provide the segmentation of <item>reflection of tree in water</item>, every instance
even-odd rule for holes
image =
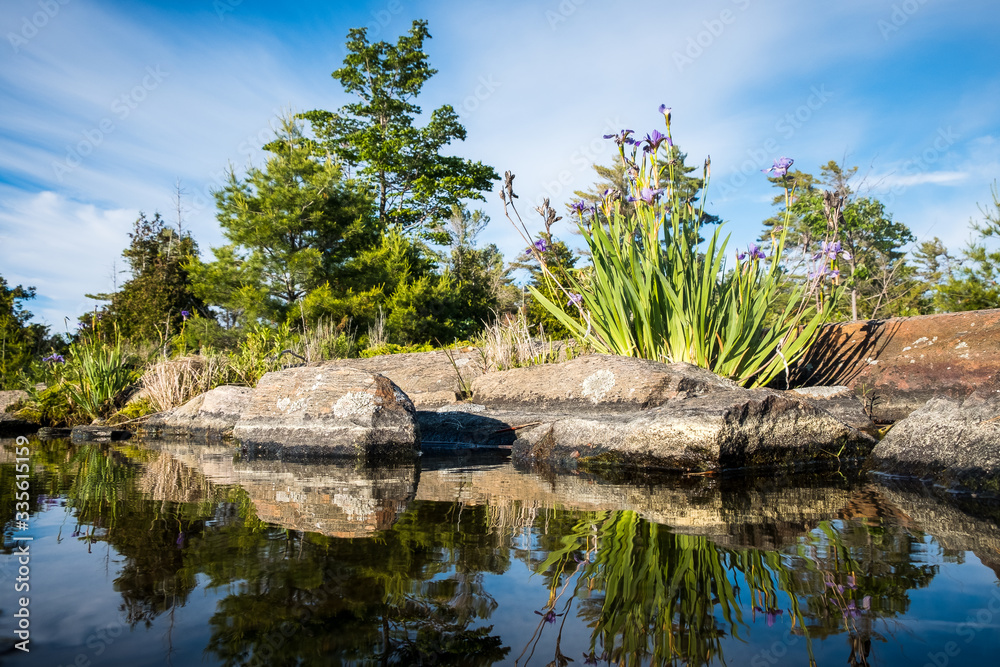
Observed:
[[[258,553],[260,571],[235,585],[236,591],[221,601],[211,621],[213,631],[208,650],[219,656],[226,665],[260,664],[295,665],[317,662],[411,665],[434,664],[490,665],[504,658],[508,651],[492,633],[492,626],[480,624],[491,616],[497,604],[483,586],[484,573],[502,573],[509,567],[508,548],[496,544],[497,534],[489,530],[486,507],[464,508],[457,504],[415,502],[393,527],[377,538],[341,539],[296,533],[282,553]]]

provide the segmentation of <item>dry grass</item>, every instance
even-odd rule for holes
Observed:
[[[477,346],[483,355],[484,369],[488,372],[555,362],[565,358],[564,352],[569,349],[564,341],[550,341],[541,330],[536,338],[532,336],[526,319],[523,313],[519,313],[515,316],[498,317],[496,321],[486,327],[477,342]]]
[[[219,355],[205,356],[198,355],[158,361],[149,365],[142,379],[142,388],[138,397],[148,399],[156,411],[165,411],[181,405],[196,396],[214,387],[227,382],[229,374],[229,366],[227,358]]]

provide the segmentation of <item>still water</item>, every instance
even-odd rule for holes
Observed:
[[[6,440],[0,454],[0,512],[6,529],[0,564],[0,662],[4,665],[539,665],[935,665],[1000,665],[1000,508],[988,503],[835,471],[813,480],[680,478],[639,480],[522,471],[505,461],[426,457],[417,464],[387,467],[239,460],[228,446],[175,442],[78,445],[31,440],[28,528],[21,530],[15,520],[15,442]],[[30,612],[28,654],[14,647],[23,608]],[[26,577],[15,553],[27,543],[30,555]],[[14,592],[20,578],[31,591]]]

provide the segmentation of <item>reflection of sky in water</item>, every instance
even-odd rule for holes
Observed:
[[[195,504],[173,503],[138,491],[142,484],[127,482],[117,491],[115,515],[87,513],[85,526],[77,525],[81,510],[50,503],[31,521],[31,653],[0,656],[3,664],[41,665],[181,665],[220,664],[220,629],[250,623],[232,631],[268,637],[267,617],[286,618],[289,609],[301,609],[301,594],[331,580],[335,608],[313,605],[313,623],[295,628],[286,646],[304,647],[303,664],[333,664],[347,635],[372,639],[361,652],[340,654],[348,665],[378,661],[383,605],[370,597],[374,586],[385,586],[393,620],[457,631],[488,627],[508,651],[496,664],[548,665],[558,649],[576,665],[585,664],[605,593],[611,585],[641,587],[616,599],[622,618],[635,613],[653,628],[649,596],[670,585],[683,557],[697,560],[676,591],[710,605],[706,617],[690,614],[697,605],[677,608],[723,632],[709,634],[729,665],[809,664],[809,647],[818,665],[844,665],[852,651],[841,612],[828,601],[837,595],[856,598],[859,611],[849,619],[862,637],[871,636],[871,665],[995,664],[1000,642],[1000,589],[996,575],[972,550],[944,548],[910,517],[905,529],[895,522],[829,517],[798,530],[794,521],[778,525],[757,517],[747,527],[712,524],[730,532],[710,538],[673,533],[628,511],[548,509],[510,495],[490,507],[414,499],[407,477],[331,467],[317,471],[299,491],[287,486],[287,475],[266,495],[267,473],[253,472],[254,502],[265,503],[272,518],[287,510],[281,497],[300,494],[286,525],[243,526],[237,486],[222,485]],[[353,484],[366,503],[392,509],[391,529],[343,537],[300,533],[289,526],[308,523],[323,497],[331,504]],[[15,597],[9,555],[3,555],[0,636],[11,638]],[[978,552],[1000,543],[995,523],[971,519]],[[149,622],[128,626],[123,608],[126,598],[154,608]],[[748,580],[749,566],[773,582],[774,599],[764,602]],[[745,541],[756,531],[781,542],[777,552],[758,551]],[[565,546],[565,558],[553,564],[567,575],[555,582],[538,565]],[[454,488],[443,486],[434,493],[470,493],[468,476],[453,475]],[[157,570],[121,574],[138,553]],[[511,479],[555,488],[555,482],[512,471]],[[741,618],[733,627],[724,617],[721,598],[728,599]],[[170,590],[179,591],[176,607],[156,607]],[[719,562],[726,587],[705,572]],[[91,545],[73,531],[87,532],[100,522]],[[610,496],[619,500],[631,487],[617,485]],[[661,507],[662,515],[686,515],[683,509]],[[799,618],[787,590],[798,590]],[[464,655],[449,664],[481,664]],[[808,492],[814,515],[819,491]],[[771,558],[766,567],[753,566],[754,558]],[[862,595],[870,597],[871,609],[860,610]],[[132,461],[130,470],[141,477],[144,468]],[[61,491],[72,499],[78,487],[71,485]],[[868,499],[878,488],[867,486],[861,495]],[[803,619],[812,640],[800,635]],[[895,516],[906,516],[908,507],[898,506]],[[835,500],[851,490],[835,488]],[[689,635],[677,637],[680,652]],[[109,521],[123,522],[108,532]]]

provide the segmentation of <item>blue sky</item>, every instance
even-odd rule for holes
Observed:
[[[591,163],[610,163],[614,146],[599,136],[627,126],[641,133],[662,128],[658,105],[672,106],[674,138],[695,165],[711,154],[712,172],[707,209],[723,217],[736,245],[755,239],[775,193],[759,170],[784,154],[795,159],[795,167],[814,172],[830,158],[859,167],[856,188],[881,199],[921,240],[939,236],[954,251],[964,244],[1000,170],[1000,9],[993,0],[845,0],[835,3],[774,0],[712,0],[700,2],[604,2],[597,0],[423,2],[413,1],[267,3],[255,0],[203,0],[199,2],[91,2],[84,0],[4,0],[0,15],[0,274],[12,284],[36,285],[39,295],[29,308],[56,331],[95,304],[83,294],[109,291],[126,279],[120,255],[139,210],[173,219],[175,182],[185,190],[184,219],[204,252],[223,242],[209,196],[227,168],[259,164],[275,118],[283,110],[336,109],[350,100],[329,74],[342,63],[347,30],[367,25],[370,39],[396,40],[418,18],[427,19],[432,37],[425,48],[437,73],[418,100],[426,111],[452,103],[468,130],[468,139],[452,146],[453,152],[517,174],[517,190],[526,204],[548,195],[560,211],[570,192],[592,184]],[[524,245],[505,218],[496,195],[472,204],[493,219],[480,241],[495,243],[511,258]],[[566,225],[556,234],[579,242]]]

